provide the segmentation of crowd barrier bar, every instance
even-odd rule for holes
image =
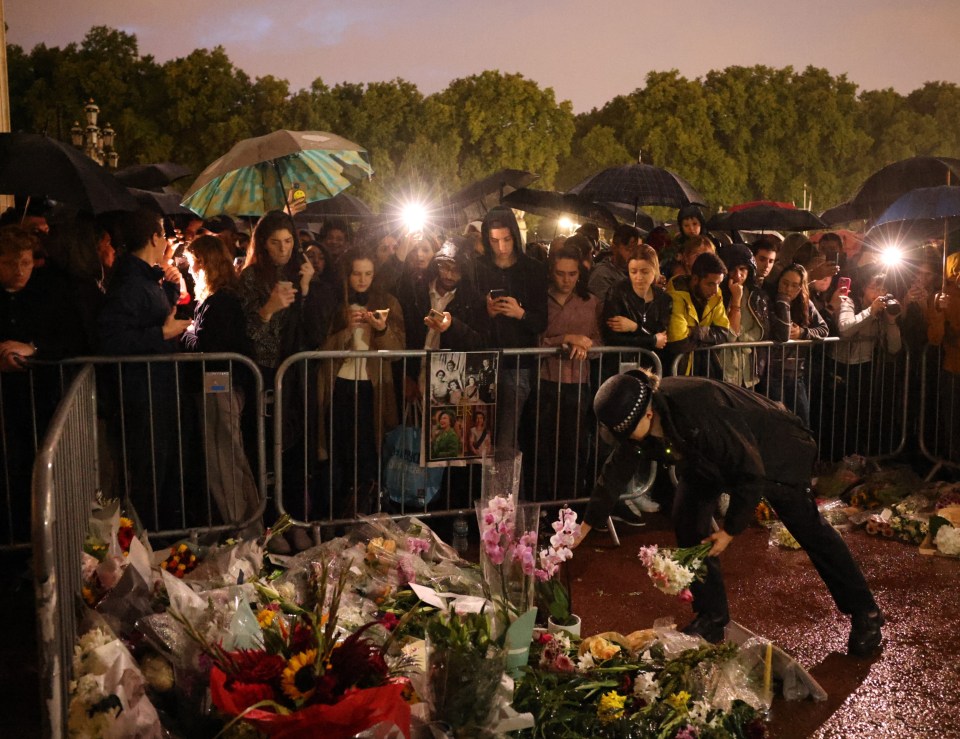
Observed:
[[[296,524],[312,526],[319,538],[319,526],[349,524],[365,513],[383,513],[398,518],[413,514],[421,518],[473,514],[472,502],[479,497],[479,475],[469,471],[480,466],[471,462],[451,462],[442,466],[447,472],[441,503],[421,504],[407,502],[417,497],[404,490],[400,501],[391,505],[380,496],[384,481],[384,470],[379,448],[377,453],[375,487],[368,507],[361,491],[357,489],[359,456],[356,448],[362,423],[374,423],[374,419],[358,419],[359,401],[355,390],[352,418],[335,417],[332,402],[320,420],[318,407],[311,408],[311,386],[317,379],[325,389],[333,387],[332,364],[334,360],[361,359],[378,364],[369,371],[379,388],[378,402],[390,402],[385,396],[383,380],[397,365],[399,378],[407,375],[407,362],[426,358],[424,350],[345,352],[341,351],[305,352],[291,356],[278,367],[275,383],[273,454],[274,493],[278,514],[289,514]],[[571,495],[543,494],[542,477],[548,473],[538,456],[545,421],[539,413],[545,385],[538,372],[531,372],[529,391],[533,399],[527,425],[528,435],[519,439],[519,446],[533,451],[524,455],[525,499],[532,504],[559,505],[586,500],[589,488]],[[589,438],[580,433],[579,425],[563,431],[576,436],[573,465],[573,479],[595,479],[603,460],[604,448],[592,418],[593,385],[581,385],[575,399],[575,416],[589,418],[592,426]],[[659,358],[652,352],[631,347],[600,347],[590,350],[595,378],[609,376],[628,366],[636,366],[639,360],[657,374],[663,373]],[[562,365],[569,361],[558,348],[503,349],[500,353],[500,372],[520,370],[530,359],[558,358]],[[283,447],[284,415],[295,407],[306,424],[296,460]],[[345,471],[353,486],[337,478],[336,459],[332,458],[335,434],[353,434],[353,468]],[[323,422],[332,434],[326,441],[327,459],[321,460],[324,471],[316,474],[310,425]],[[497,421],[509,410],[515,419],[520,409],[520,397],[515,397],[513,409],[503,405],[498,397]],[[292,371],[301,369],[308,382],[291,390],[287,381]],[[553,434],[553,475],[559,471],[560,433]],[[325,503],[326,512],[318,515],[310,507]],[[284,481],[291,472],[297,476],[295,486]],[[554,429],[560,429],[559,406],[554,417]],[[655,474],[653,470],[643,490],[649,487]],[[326,489],[317,494],[318,484]],[[350,491],[344,500],[342,489]],[[335,502],[338,487],[342,494]],[[589,448],[579,446],[589,442]]]
[[[923,354],[921,365],[919,403],[919,442],[921,453],[935,465],[926,476],[928,480],[933,479],[943,467],[960,468],[960,376],[942,369],[943,356],[941,347],[929,346]]]
[[[67,378],[86,364],[94,366],[95,394],[99,413],[93,418],[90,431],[98,431],[100,470],[98,486],[106,498],[130,499],[131,483],[146,491],[146,502],[135,512],[152,539],[167,539],[244,529],[260,525],[267,505],[266,448],[264,442],[265,397],[263,376],[255,363],[246,356],[229,353],[181,353],[176,354],[121,357],[80,357],[58,362],[31,362],[25,379],[33,386],[33,373],[58,370],[60,387],[66,386]],[[210,478],[211,460],[205,452],[205,438],[217,430],[207,402],[197,403],[193,396],[207,398],[237,388],[236,373],[245,372],[250,380],[248,387],[252,439],[247,450],[257,498],[255,510],[244,513],[242,521],[223,522],[218,516],[210,485],[202,483]],[[14,522],[12,499],[18,492],[7,473],[6,422],[3,427],[4,515],[9,536],[0,545],[0,550],[29,548],[29,522]],[[157,487],[161,464],[156,458],[156,437],[165,432],[156,421],[158,414],[169,418],[167,447],[171,450],[165,471],[170,480],[165,492]],[[143,445],[149,462],[132,468],[128,453],[129,441],[136,441],[130,423],[139,420],[138,426],[149,442]],[[126,407],[124,394],[132,394],[128,379],[133,369],[144,383],[140,411],[146,419],[136,419],[137,412]],[[236,472],[236,450],[232,448],[223,453],[219,467]],[[172,367],[164,393],[153,391],[162,366]],[[113,419],[104,419],[104,388],[113,383],[106,395],[114,397]],[[187,366],[196,367],[195,386],[185,386],[182,375]],[[27,420],[41,438],[44,431],[35,414]],[[239,433],[232,418],[219,429]],[[184,464],[190,458],[198,462],[191,468]],[[230,372],[230,384],[226,384],[224,372]]]
[[[42,735],[50,737],[66,736],[67,705],[81,589],[81,555],[91,509],[99,484],[97,456],[95,379],[93,367],[84,367],[72,382],[53,418],[35,460],[33,482],[33,547],[40,669]]]
[[[817,441],[820,462],[835,461],[849,454],[857,454],[876,459],[886,459],[903,453],[907,440],[911,355],[907,346],[894,356],[874,348],[872,361],[861,365],[844,363],[835,356],[845,344],[854,345],[862,339],[829,337],[821,340],[800,340],[783,343],[766,341],[728,343],[696,348],[691,354],[706,360],[694,365],[707,370],[699,375],[723,380],[722,358],[726,352],[748,349],[766,365],[767,371],[755,389],[770,398],[782,401],[789,408],[795,408],[804,391],[809,405],[810,425]],[[803,361],[803,389],[789,378],[788,362]],[[678,374],[688,354],[675,357],[672,367],[673,374]],[[770,374],[771,360],[777,360],[781,371],[775,376]]]

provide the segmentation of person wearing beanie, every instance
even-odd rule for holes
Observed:
[[[678,545],[684,548],[708,541],[713,545],[706,560],[706,579],[692,584],[694,619],[683,631],[715,643],[722,640],[730,614],[718,557],[749,524],[761,496],[767,500],[812,561],[840,611],[852,617],[847,653],[867,657],[880,646],[884,618],[864,577],[841,536],[820,514],[808,485],[818,449],[810,431],[781,405],[749,390],[715,380],[698,377],[671,377],[660,379],[636,369],[606,380],[595,395],[594,410],[599,423],[619,441],[601,470],[584,517],[583,532],[604,524],[639,464],[654,461],[674,465],[678,482],[672,516]],[[712,518],[722,491],[730,494],[730,504],[720,529],[712,531]]]

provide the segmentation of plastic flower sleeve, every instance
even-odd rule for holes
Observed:
[[[264,550],[256,541],[243,541],[237,543],[208,549],[199,565],[184,577],[192,583],[205,583],[207,589],[232,585],[253,580],[258,577],[263,563]]]

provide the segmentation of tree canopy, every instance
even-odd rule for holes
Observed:
[[[673,170],[695,185],[714,207],[760,198],[794,202],[809,192],[820,210],[850,197],[869,173],[893,161],[914,155],[960,155],[960,87],[948,82],[929,82],[905,96],[891,89],[861,91],[853,81],[812,66],[805,69],[733,66],[689,80],[675,70],[650,72],[640,87],[576,117],[569,101],[558,101],[553,91],[523,76],[491,70],[452,82],[441,92],[427,96],[403,79],[329,85],[318,77],[308,89],[290,91],[288,81],[269,76],[253,79],[235,66],[222,47],[202,49],[162,64],[140,52],[135,35],[98,25],[79,42],[60,48],[41,44],[28,51],[14,45],[7,47],[13,130],[45,132],[65,141],[86,100],[93,97],[101,109],[101,122],[114,125],[122,165],[171,160],[199,171],[241,139],[281,128],[331,130],[369,149],[377,176],[360,193],[376,208],[397,192],[425,192],[436,197],[506,166],[539,173],[538,187],[563,189],[606,167],[640,160]]]

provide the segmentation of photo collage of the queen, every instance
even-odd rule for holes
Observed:
[[[429,462],[457,460],[477,460],[492,453],[496,410],[496,397],[498,352],[456,352],[440,351],[430,353],[427,378],[426,448]]]

